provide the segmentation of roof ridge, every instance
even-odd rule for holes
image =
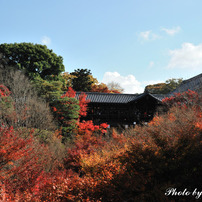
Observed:
[[[170,96],[174,95],[174,93],[187,91],[188,89],[192,90],[197,91],[198,87],[202,82],[202,73],[200,74],[195,76],[183,81],[178,87],[168,94],[168,96]]]
[[[202,77],[202,73],[200,74],[185,80],[181,83],[181,85],[191,81],[195,79],[197,79],[201,77]]]
[[[137,94],[122,93],[110,93],[96,92],[86,92],[76,91],[77,94],[81,93],[92,94],[108,95],[127,95],[134,96],[138,96],[142,94],[144,93],[139,94],[135,93]]]

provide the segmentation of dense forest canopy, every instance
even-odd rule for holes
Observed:
[[[63,64],[63,59],[61,56],[57,56],[53,51],[47,48],[47,46],[38,44],[28,43],[19,43],[9,44],[3,43],[5,44],[0,44],[0,53],[4,55],[2,56],[7,59],[7,65],[15,67],[20,70],[23,70],[26,75],[30,78],[32,79],[36,77],[40,77],[44,79],[50,79],[52,74],[53,75],[58,76],[59,74],[65,70],[65,68]]]

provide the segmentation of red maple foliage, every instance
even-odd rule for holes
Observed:
[[[9,128],[2,125],[0,128],[0,180],[3,185],[6,192],[3,197],[9,201],[11,200],[25,191],[36,195],[37,188],[39,182],[39,178],[43,178],[43,171],[46,164],[46,159],[41,157],[46,153],[46,149],[42,144],[40,149],[35,147],[35,141],[32,135],[33,131],[26,134],[27,138],[21,138],[23,132],[23,135],[25,131],[15,130],[11,127]]]
[[[86,100],[87,96],[85,93],[81,93],[79,96],[79,103],[80,109],[79,114],[80,118],[82,116],[86,116],[87,114],[87,105],[90,101],[91,100]]]
[[[187,91],[186,91],[182,93],[175,93],[173,96],[164,98],[164,99],[161,101],[169,107],[171,107],[175,105],[175,106],[182,107],[187,107],[195,105],[198,105],[200,101],[201,98],[200,98],[199,94],[194,91],[189,90]]]
[[[70,168],[79,172],[81,167],[81,156],[85,154],[89,154],[93,152],[98,148],[100,147],[100,148],[106,143],[103,139],[103,135],[106,131],[106,129],[108,126],[107,124],[95,125],[94,125],[92,121],[84,121],[76,123],[78,124],[78,128],[77,135],[74,142],[74,147],[70,149],[68,149],[68,156],[65,161],[66,168]]]
[[[10,95],[11,93],[7,87],[1,84],[0,87],[0,97],[6,97]]]
[[[87,114],[87,105],[90,101],[91,100],[86,100],[87,95],[85,93],[81,93],[79,96],[79,104],[80,108],[79,113],[80,118],[82,116],[86,116]],[[61,98],[69,97],[70,98],[75,98],[76,96],[76,92],[72,89],[74,88],[69,87],[67,92],[63,95],[62,94]],[[55,106],[53,110],[56,111],[57,109],[56,110]]]
[[[72,89],[74,88],[69,87],[67,92],[63,95],[62,94],[61,98],[66,97],[68,97],[75,98],[76,92]]]
[[[47,151],[45,146],[36,144],[31,132],[10,128],[3,125],[0,128],[0,200],[5,201],[106,201],[166,201],[170,199],[174,201],[176,198],[168,198],[165,194],[165,188],[173,186],[178,187],[188,186],[190,190],[200,185],[201,171],[201,146],[202,120],[201,101],[194,92],[187,92],[164,100],[173,104],[167,113],[157,116],[146,127],[138,126],[134,129],[127,130],[124,134],[120,134],[114,130],[110,137],[105,134],[108,125],[104,123],[100,125],[94,125],[92,121],[87,121],[77,122],[78,129],[72,145],[68,148],[66,160],[64,160],[65,168],[61,167],[61,170],[56,170],[50,174],[45,173],[44,169],[47,159],[41,157],[46,153],[48,158],[50,155]],[[22,138],[22,134],[26,134],[26,138]],[[73,96],[73,91],[69,94]],[[85,113],[86,108],[82,109]]]

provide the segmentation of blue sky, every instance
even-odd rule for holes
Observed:
[[[164,81],[170,78],[180,78],[187,79],[196,75],[202,72],[202,0],[56,0],[0,0],[0,5],[1,9],[0,16],[0,43],[27,42],[45,44],[57,54],[62,56],[64,60],[64,64],[67,72],[71,72],[78,68],[85,68],[90,69],[93,75],[98,81],[106,83],[113,81],[118,82],[125,89],[125,93],[141,93],[144,89],[145,85]]]

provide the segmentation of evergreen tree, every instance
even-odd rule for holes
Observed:
[[[72,86],[75,91],[78,91],[87,92],[91,91],[93,80],[92,82],[91,75],[91,71],[87,69],[78,69],[76,70],[70,74],[74,76],[74,78],[72,80]]]

